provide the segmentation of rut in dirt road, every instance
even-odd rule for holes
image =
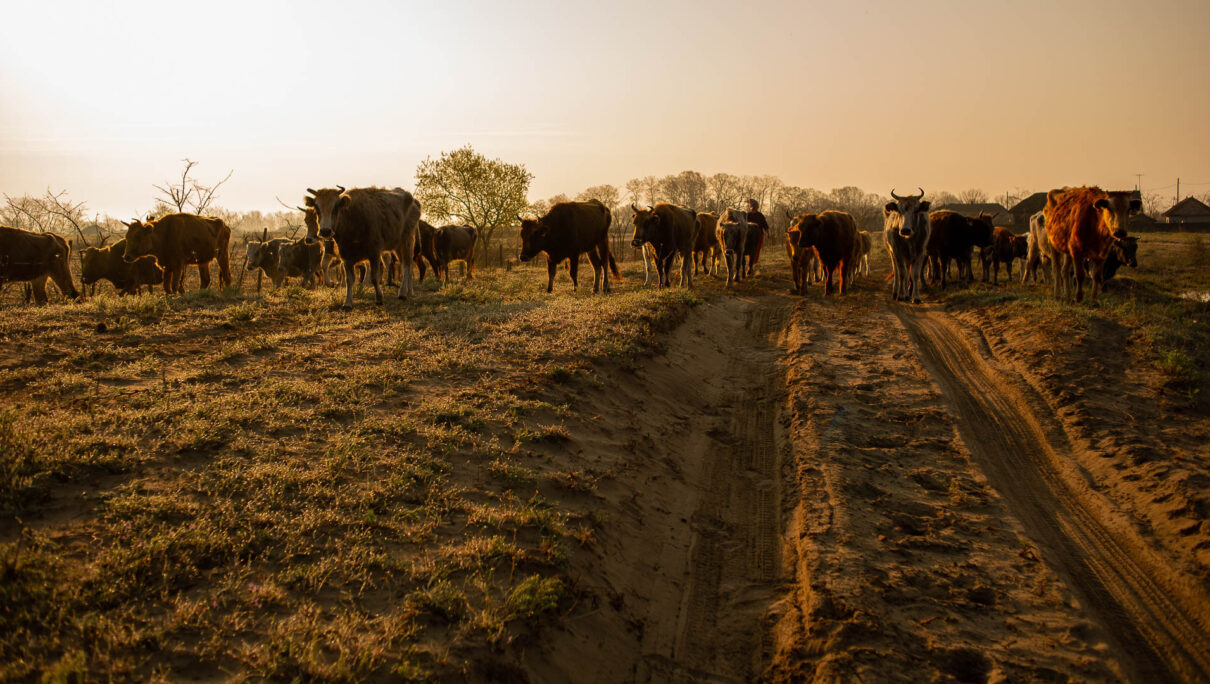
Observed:
[[[1141,539],[1126,519],[1089,486],[1071,464],[1071,443],[1035,392],[1014,373],[999,370],[975,349],[948,316],[939,312],[895,309],[917,347],[923,363],[954,407],[960,433],[992,484],[1003,495],[1029,534],[1046,548],[1045,558],[1056,566],[1114,642],[1114,650],[1137,681],[1210,681],[1210,601],[1201,589],[1183,577]]]

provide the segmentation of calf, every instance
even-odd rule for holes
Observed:
[[[670,287],[670,272],[674,257],[679,254],[682,258],[680,284],[689,288],[693,287],[694,250],[697,243],[698,220],[696,212],[668,203],[660,203],[646,210],[640,210],[632,205],[634,230],[632,241],[633,247],[641,247],[646,243],[651,244],[655,251],[656,263],[661,287]]]
[[[548,282],[546,292],[551,293],[558,265],[569,259],[569,271],[573,284],[573,291],[577,288],[579,256],[586,252],[594,269],[594,293],[601,291],[610,292],[609,274],[611,270],[616,279],[621,277],[610,251],[608,230],[611,222],[611,211],[596,199],[583,202],[558,202],[547,213],[538,219],[518,219],[521,224],[521,247],[518,257],[521,262],[526,262],[543,252],[547,255]]]
[[[466,271],[466,280],[473,280],[474,266],[474,257],[477,240],[476,229],[470,226],[448,225],[437,229],[434,238],[434,251],[436,259],[435,276],[439,278],[444,274],[444,282],[449,283],[449,265],[454,261],[460,260],[464,262]]]
[[[1138,238],[1129,236],[1116,240],[1107,257],[1103,269],[1103,281],[1107,281],[1113,278],[1122,265],[1138,268],[1137,260]]]
[[[932,212],[929,216],[930,234],[927,246],[928,259],[932,272],[931,282],[935,283],[940,282],[942,289],[946,288],[950,261],[956,261],[958,266],[958,277],[966,276],[968,284],[974,281],[971,259],[975,247],[983,248],[992,244],[994,232],[991,215],[981,214],[977,217],[967,217],[948,210]]]
[[[894,201],[884,206],[884,240],[892,262],[892,282],[891,293],[894,300],[920,302],[922,271],[927,256],[926,249],[930,239],[929,202],[923,200],[924,192],[922,188],[918,196],[900,197],[892,191],[891,195]]]
[[[859,258],[860,240],[854,219],[848,213],[828,210],[818,214],[802,214],[793,221],[790,232],[798,232],[797,251],[812,249],[822,266],[824,273],[824,295],[831,295],[833,288],[833,274],[838,275],[838,291],[842,294],[848,292],[848,284]],[[801,276],[795,280],[800,293],[805,293]]]
[[[1044,280],[1056,256],[1056,251],[1050,242],[1044,225],[1045,221],[1043,211],[1038,211],[1030,217],[1030,230],[1027,236],[1027,253],[1022,278],[1022,285],[1028,280],[1037,282],[1039,273]],[[1045,266],[1044,270],[1039,271],[1039,266]]]
[[[859,272],[868,277],[870,274],[869,258],[872,250],[873,239],[869,232],[863,230],[858,232],[859,243],[858,244],[859,250],[857,256],[856,266],[854,270],[855,273]]]
[[[1007,277],[1012,281],[1012,264],[1014,259],[1027,257],[1028,250],[1027,239],[1025,235],[1015,235],[1008,228],[995,226],[992,243],[988,246],[983,247],[980,252],[980,259],[982,263],[982,281],[987,283],[990,272],[992,284],[998,284],[998,272],[1001,263],[1005,264],[1007,271]]]
[[[285,278],[285,274],[280,264],[280,251],[282,247],[290,242],[290,238],[267,239],[267,228],[260,241],[249,241],[246,246],[246,266],[254,271],[259,269],[268,277],[275,287],[280,287]]]
[[[1085,261],[1089,262],[1093,279],[1091,298],[1095,300],[1103,285],[1103,266],[1115,239],[1126,238],[1126,229],[1130,216],[1141,210],[1141,201],[1127,191],[1107,192],[1096,187],[1054,189],[1049,192],[1044,212],[1045,226],[1050,242],[1055,248],[1057,257],[1052,268],[1055,279],[1053,290],[1055,298],[1066,297],[1070,292],[1073,272],[1076,286],[1074,300],[1082,302],[1086,275]]]
[[[92,288],[91,292],[95,294],[96,284],[99,280],[109,280],[120,294],[139,294],[142,286],[147,284],[149,293],[153,290],[153,286],[163,282],[164,274],[163,269],[159,267],[154,256],[141,257],[132,262],[124,261],[125,239],[104,247],[86,247],[81,252],[81,279],[83,284]]]
[[[132,262],[145,255],[154,255],[158,264],[164,269],[164,288],[167,293],[183,293],[185,266],[195,263],[198,267],[201,289],[209,288],[211,278],[209,268],[210,261],[217,260],[219,267],[219,278],[221,286],[230,286],[229,249],[230,229],[221,219],[186,213],[176,213],[143,222],[136,220],[127,224],[125,259]]]
[[[279,269],[284,277],[301,277],[303,286],[310,288],[315,286],[321,270],[324,253],[324,245],[318,242],[308,243],[304,237],[281,245],[279,249]]]

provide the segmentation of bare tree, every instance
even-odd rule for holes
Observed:
[[[618,204],[621,197],[620,193],[617,187],[607,184],[594,186],[587,188],[576,196],[576,200],[581,201],[586,201],[593,199],[600,201],[612,210]]]
[[[961,203],[970,204],[984,203],[988,202],[988,194],[981,189],[971,188],[960,192],[957,196]]]
[[[0,219],[15,227],[30,229],[38,232],[73,233],[79,236],[85,245],[89,244],[81,225],[85,220],[86,207],[84,202],[72,202],[65,189],[55,193],[48,188],[45,194],[39,198],[28,196],[13,198],[5,195],[6,207]]]
[[[163,198],[157,198],[157,202],[161,202],[167,207],[175,207],[176,212],[185,212],[186,207],[196,214],[202,214],[211,204],[216,197],[217,190],[233,175],[233,169],[221,180],[210,186],[203,185],[189,175],[197,163],[187,158],[181,161],[185,164],[179,183],[168,183],[152,186],[163,194]]]

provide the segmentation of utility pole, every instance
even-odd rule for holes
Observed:
[[[1180,202],[1180,179],[1178,176],[1176,186],[1176,200],[1174,203],[1174,205]]]
[[[1139,173],[1135,174],[1137,179],[1136,184],[1136,191],[1141,191],[1141,178],[1143,174]]]

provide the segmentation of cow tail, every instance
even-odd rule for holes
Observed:
[[[611,252],[609,258],[609,266],[612,273],[615,279],[620,280],[625,280],[625,278],[620,272],[620,271]]]

